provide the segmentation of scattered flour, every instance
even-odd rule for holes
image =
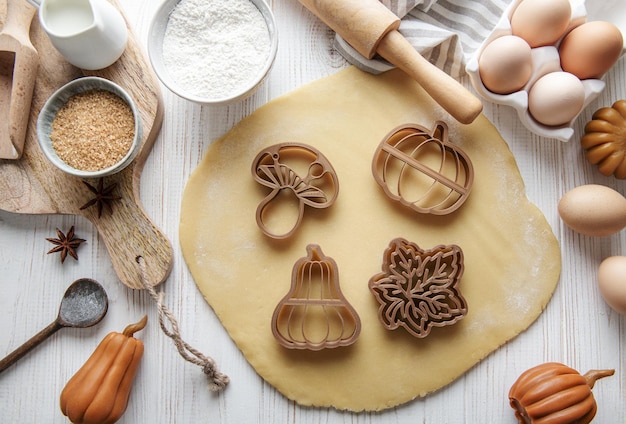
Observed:
[[[253,3],[248,0],[181,0],[170,15],[163,41],[163,55],[165,68],[183,89],[196,95],[213,99],[220,99],[245,90],[255,81],[264,66],[270,51],[270,42],[269,31],[261,13]]]

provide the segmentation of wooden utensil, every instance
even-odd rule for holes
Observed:
[[[26,0],[8,0],[7,9],[7,16],[0,34],[0,159],[18,159],[22,154],[37,71],[39,63],[37,51],[31,43],[29,33],[32,19],[37,9]]]
[[[422,57],[408,41],[398,31],[401,20],[377,0],[298,0],[307,8],[340,35],[356,50],[370,60],[376,53],[415,79],[429,94],[438,103],[456,119],[463,124],[470,124],[482,111],[482,102],[457,81]]]
[[[3,371],[59,330],[66,327],[85,328],[98,324],[106,314],[108,309],[108,298],[105,290],[97,281],[87,278],[83,278],[75,281],[68,287],[62,299],[56,319],[50,324],[0,361],[0,372]]]
[[[151,221],[142,208],[140,198],[140,178],[142,169],[161,127],[163,116],[163,108],[159,85],[151,68],[147,63],[141,47],[133,34],[129,34],[128,44],[121,58],[111,66],[99,71],[90,71],[88,75],[96,75],[114,81],[125,89],[135,101],[142,119],[143,136],[142,147],[134,161],[121,172],[104,180],[104,187],[117,184],[113,194],[121,198],[111,203],[112,212],[105,208],[100,217],[96,206],[80,209],[94,198],[94,194],[86,187],[81,178],[71,176],[59,170],[48,161],[38,145],[36,131],[36,120],[43,104],[54,91],[69,81],[87,74],[66,62],[52,45],[36,19],[32,24],[31,39],[41,59],[35,87],[23,155],[19,160],[0,160],[0,209],[16,213],[39,214],[71,214],[84,216],[94,224],[106,246],[114,268],[121,281],[130,288],[141,289],[148,285],[154,286],[164,281],[170,273],[173,261],[173,249],[168,239]],[[145,265],[145,276],[136,259],[141,256]],[[86,181],[96,188],[100,181]],[[119,8],[115,0],[111,0],[112,4]],[[0,1],[0,15],[3,9]]]

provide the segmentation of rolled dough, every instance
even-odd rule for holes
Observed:
[[[505,141],[483,115],[470,125],[461,125],[449,119],[416,83],[397,70],[374,76],[352,67],[293,91],[261,107],[209,147],[201,163],[193,173],[184,191],[180,227],[180,240],[184,257],[196,284],[256,373],[288,398],[300,404],[357,411],[387,409],[445,387],[494,350],[526,329],[543,312],[558,282],[561,267],[559,246],[544,216],[526,197],[524,185],[515,161]],[[381,271],[383,253],[391,240],[401,236],[427,250],[439,244],[456,244],[463,249],[466,269],[458,287],[468,303],[468,316],[450,327],[434,328],[429,336],[419,340],[402,329],[387,331],[378,320],[378,304],[368,289],[368,279]],[[372,176],[371,163],[378,143],[393,128],[410,122],[430,128],[436,120],[448,121],[450,141],[461,147],[473,162],[475,172],[474,187],[465,205],[448,216],[432,216],[419,214],[387,198]],[[306,254],[306,245],[316,243],[338,263],[340,289],[359,315],[363,326],[358,340],[352,346],[316,351],[284,349],[272,336],[271,321],[274,309],[289,289],[293,264]],[[278,242],[262,234],[255,221],[255,210],[268,191],[253,180],[250,169],[253,158],[262,148],[281,142],[298,142],[316,147],[330,160],[338,175],[340,191],[334,206],[324,210],[306,209],[302,225],[291,238]]]

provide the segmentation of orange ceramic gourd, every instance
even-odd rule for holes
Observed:
[[[581,139],[581,145],[586,151],[586,158],[592,165],[597,165],[600,173],[606,176],[614,175],[617,179],[626,179],[626,100],[619,100],[610,107],[604,107],[597,110],[592,116],[592,120],[587,123],[584,130],[585,132]]]
[[[510,406],[515,410],[515,415],[521,424],[587,424],[593,419],[597,411],[597,404],[591,391],[597,379],[612,375],[615,370],[592,370],[581,376],[576,370],[560,363],[550,362],[539,365],[524,372],[512,386],[509,393]]]
[[[60,406],[63,413],[75,424],[111,424],[120,419],[126,409],[132,385],[140,363],[144,348],[143,343],[133,337],[134,333],[144,328],[147,322],[146,315],[138,323],[127,326],[123,333],[111,332],[101,342],[87,361],[67,383],[60,396]]]

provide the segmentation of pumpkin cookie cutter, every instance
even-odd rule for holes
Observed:
[[[428,213],[436,215],[445,215],[457,210],[468,198],[474,180],[474,169],[468,155],[461,149],[448,141],[448,127],[443,121],[436,121],[432,130],[413,124],[409,124],[397,127],[386,136],[379,145],[372,163],[372,171],[375,179],[388,197],[420,213]]]
[[[429,250],[423,250],[416,244],[401,238],[392,239],[384,254],[382,272],[372,277],[369,282],[369,288],[379,305],[379,318],[385,329],[392,330],[402,327],[412,335],[420,339],[428,336],[432,328],[452,325],[464,317],[468,310],[467,303],[457,287],[464,270],[463,253],[458,245],[439,245]]]
[[[352,345],[358,338],[361,328],[360,318],[343,294],[339,286],[337,263],[331,258],[324,255],[319,245],[310,244],[306,247],[307,256],[299,259],[293,266],[290,290],[275,308],[272,319],[272,331],[275,338],[282,346],[292,349],[307,349],[315,351],[328,348]]]
[[[300,225],[303,219],[305,206],[319,209],[331,206],[337,197],[339,189],[338,179],[335,171],[328,159],[318,150],[305,144],[297,143],[281,143],[266,148],[257,154],[252,165],[252,173],[255,180],[272,190],[257,207],[256,220],[259,227],[267,236],[276,239],[282,239],[290,237]],[[265,216],[268,212],[268,207],[280,193],[287,190],[291,191],[298,200],[298,215],[295,223],[289,231],[279,234],[268,227]],[[299,173],[295,170],[295,166],[289,164],[289,158],[294,159],[294,164],[303,160],[308,163],[305,170]]]

